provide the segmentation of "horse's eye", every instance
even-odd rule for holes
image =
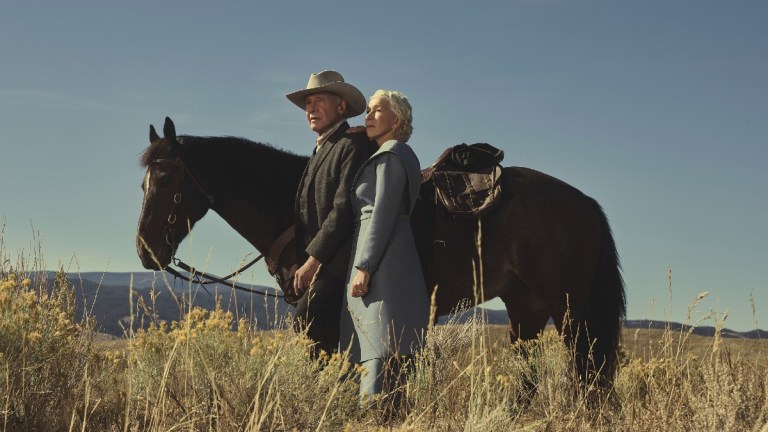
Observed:
[[[167,174],[163,173],[163,174],[158,175],[156,179],[156,185],[163,188],[169,186],[171,182],[171,176]]]

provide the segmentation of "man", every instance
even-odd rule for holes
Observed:
[[[298,266],[295,275],[293,289],[301,297],[297,305],[295,327],[297,331],[307,330],[308,337],[315,342],[313,357],[323,350],[330,354],[337,349],[339,340],[339,325],[347,268],[349,264],[354,226],[350,189],[355,175],[363,162],[375,152],[377,146],[367,138],[365,132],[347,133],[349,125],[345,120],[363,113],[367,105],[365,97],[357,88],[345,82],[341,74],[334,71],[323,71],[311,75],[306,88],[286,95],[289,100],[304,110],[311,130],[318,134],[315,149],[302,176],[297,193],[295,222]]]

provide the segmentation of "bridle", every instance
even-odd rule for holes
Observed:
[[[215,202],[214,196],[206,192],[194,176],[189,170],[186,164],[179,156],[174,159],[169,159],[159,158],[152,161],[149,165],[168,164],[176,166],[178,175],[174,178],[173,185],[175,191],[172,197],[172,204],[166,221],[166,225],[164,229],[166,244],[170,246],[175,253],[178,243],[173,238],[173,230],[177,221],[176,207],[183,203],[183,198],[181,190],[183,183],[185,174],[189,177],[197,188],[208,201],[211,208]]]
[[[263,253],[241,267],[236,271],[224,277],[220,277],[199,271],[174,256],[179,243],[173,237],[174,228],[178,219],[176,211],[183,201],[182,188],[185,175],[189,177],[198,190],[208,201],[211,209],[216,201],[214,196],[206,191],[191,172],[180,156],[174,159],[160,158],[150,161],[149,166],[160,164],[169,164],[177,167],[177,173],[172,185],[175,191],[172,197],[172,203],[164,230],[165,243],[170,247],[174,254],[172,262],[190,275],[188,277],[169,265],[165,267],[165,271],[177,278],[203,286],[214,283],[222,284],[243,291],[273,297],[284,297],[284,295],[254,289],[238,285],[228,281],[241,273],[263,258]],[[278,263],[286,247],[295,236],[294,227],[291,226],[277,238],[270,248],[265,261],[270,275],[274,277],[281,288],[285,291],[287,287],[282,284],[289,282],[291,278],[284,280],[279,271]]]

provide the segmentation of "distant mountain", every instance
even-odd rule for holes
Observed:
[[[135,289],[148,289],[155,285],[158,280],[162,281],[162,273],[149,271],[147,272],[111,272],[107,273],[101,272],[85,272],[77,274],[69,274],[69,279],[81,279],[102,284],[106,286],[123,287],[131,286]],[[173,277],[170,275],[166,275],[167,279],[172,282]]]
[[[669,329],[676,332],[682,331],[686,332],[691,331],[692,334],[704,336],[714,336],[716,332],[716,328],[712,326],[699,326],[693,327],[689,325],[675,322],[646,320],[625,320],[624,324],[625,328],[632,329]],[[724,327],[721,331],[722,337],[731,338],[758,339],[764,339],[768,337],[768,331],[757,329],[746,332],[739,332]]]
[[[179,304],[174,298],[181,299],[193,297],[192,305],[211,310],[215,307],[215,295],[220,296],[222,309],[237,312],[236,317],[252,317],[257,327],[263,329],[282,327],[287,315],[293,311],[292,307],[281,298],[268,297],[234,290],[230,287],[219,285],[208,286],[204,289],[180,280],[175,281],[172,276],[159,272],[113,273],[86,272],[77,274],[69,274],[68,279],[73,285],[77,294],[78,316],[82,316],[83,306],[87,307],[89,315],[95,318],[99,325],[99,331],[119,337],[130,327],[132,310],[134,318],[144,317],[143,324],[147,323],[146,313],[137,309],[139,295],[143,298],[146,305],[151,303],[153,286],[155,303],[152,312],[157,320],[178,321],[190,307],[188,303]],[[480,306],[464,310],[457,315],[439,317],[439,323],[463,323],[475,317],[482,317],[487,324],[508,325],[508,318],[505,310],[487,309]],[[669,329],[675,331],[689,331],[691,326],[675,322],[646,320],[624,320],[625,329]],[[735,338],[760,339],[768,338],[768,332],[758,329],[746,332],[739,332],[725,328],[720,332],[723,337]],[[709,326],[693,327],[691,332],[696,335],[711,336],[715,334],[716,328]],[[249,288],[277,294],[281,292],[270,287],[238,283]],[[132,309],[128,287],[133,287],[135,294]],[[135,330],[142,323],[134,323]],[[47,276],[52,280],[52,273]]]
[[[83,317],[84,307],[88,315],[94,318],[98,324],[98,331],[121,338],[131,326],[131,317],[133,316],[133,330],[146,326],[154,316],[155,321],[180,321],[191,306],[212,310],[216,307],[216,297],[220,298],[222,309],[233,312],[236,321],[239,317],[246,317],[260,329],[270,329],[283,326],[286,317],[292,308],[281,298],[270,297],[234,290],[230,287],[216,284],[203,287],[179,280],[160,272],[116,273],[87,272],[76,274],[68,274],[67,278],[74,288],[77,298],[77,317]],[[245,287],[274,294],[280,293],[270,287],[237,283]],[[133,288],[134,294],[132,300],[129,287]],[[47,280],[54,279],[51,272]],[[189,298],[193,299],[190,306]]]
[[[716,328],[711,326],[692,326],[675,322],[665,321],[641,320],[624,320],[624,329],[658,329],[660,330],[669,329],[676,332],[683,331],[691,331],[692,334],[704,336],[713,336],[716,332]],[[476,316],[480,318],[484,312],[485,315],[485,321],[489,324],[496,324],[507,325],[509,321],[505,310],[500,310],[486,309],[483,313],[481,308],[477,307],[466,310],[455,317],[440,317],[439,322],[441,324],[449,321],[458,322],[464,322]],[[745,332],[740,332],[725,328],[721,329],[721,336],[727,338],[760,339],[768,338],[768,332],[758,329]],[[550,318],[548,325],[554,324]]]

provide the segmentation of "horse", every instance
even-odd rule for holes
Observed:
[[[549,175],[524,167],[504,167],[502,178],[505,192],[500,203],[478,221],[467,218],[440,219],[429,184],[422,185],[421,197],[411,219],[428,286],[435,299],[436,315],[445,315],[468,301],[471,305],[499,297],[508,311],[510,341],[535,339],[551,318],[570,346],[580,378],[610,385],[616,372],[622,325],[626,312],[626,298],[618,253],[606,215],[598,203],[577,189]],[[277,274],[278,282],[285,281],[296,257],[293,247],[274,255],[275,246],[291,232],[295,213],[295,197],[301,175],[309,158],[242,138],[224,137],[177,136],[173,121],[166,116],[162,139],[150,124],[149,145],[139,159],[146,171],[142,184],[144,195],[135,244],[142,263],[146,269],[161,270],[169,265],[180,242],[209,209],[215,211],[262,254],[271,253],[270,272]]]

